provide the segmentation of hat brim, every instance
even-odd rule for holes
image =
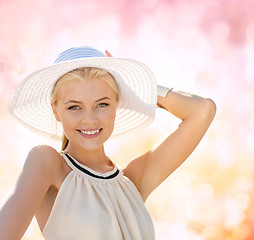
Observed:
[[[124,58],[102,57],[94,57],[90,58],[82,58],[75,60],[68,61],[55,64],[37,71],[29,75],[19,84],[8,111],[11,116],[16,120],[33,131],[38,133],[58,140],[62,140],[63,131],[61,123],[57,122],[52,111],[50,101],[50,97],[52,89],[56,81],[62,76],[68,72],[81,67],[94,67],[104,69],[113,75],[117,82],[120,94],[119,106],[116,113],[115,126],[111,137],[115,137],[134,130],[139,127],[149,124],[154,118],[157,100],[157,88],[155,79],[151,70],[144,64],[136,60]]]

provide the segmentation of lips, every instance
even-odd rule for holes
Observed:
[[[88,138],[92,138],[97,136],[101,133],[102,129],[102,128],[98,129],[81,129],[83,130],[79,129],[77,130],[81,135]]]

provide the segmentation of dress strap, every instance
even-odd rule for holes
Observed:
[[[64,152],[61,153],[65,160],[72,169],[77,169],[86,174],[92,177],[102,179],[111,179],[117,176],[119,173],[120,172],[116,165],[114,163],[114,169],[111,171],[105,173],[101,173],[94,170],[80,163],[69,154]]]

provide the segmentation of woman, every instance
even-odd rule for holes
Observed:
[[[45,239],[53,240],[106,239],[110,240],[119,239],[154,239],[155,235],[151,218],[145,207],[144,202],[152,191],[158,186],[188,157],[198,144],[208,128],[214,117],[216,108],[212,100],[196,96],[173,91],[156,85],[154,77],[149,68],[142,63],[129,59],[114,58],[106,51],[107,57],[97,50],[89,47],[70,48],[59,55],[54,65],[43,69],[31,74],[21,82],[15,95],[9,111],[13,117],[34,131],[58,139],[63,136],[63,144],[61,153],[47,145],[34,147],[29,153],[14,193],[3,207],[0,213],[0,237],[6,240],[21,239],[34,215]],[[130,162],[125,169],[119,169],[104,152],[103,144],[110,138],[125,134],[149,123],[153,120],[156,104],[170,112],[182,121],[178,128],[159,145]]]

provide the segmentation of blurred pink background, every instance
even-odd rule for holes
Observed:
[[[28,131],[9,118],[6,112],[16,88],[22,78],[33,71],[51,64],[60,52],[70,47],[84,45],[91,45],[102,51],[109,50],[113,56],[119,57],[134,58],[147,64],[153,71],[159,84],[212,98],[217,103],[217,114],[213,123],[199,146],[183,165],[153,192],[146,203],[155,224],[156,239],[189,240],[254,240],[254,196],[253,191],[254,169],[254,40],[254,0],[142,0],[138,1],[130,0],[68,0],[64,1],[56,0],[0,0],[0,133],[0,207],[6,201],[12,192],[29,150],[37,144],[50,144],[60,150],[59,143],[51,142]],[[119,140],[110,142],[106,146],[108,153],[115,162],[124,167],[128,160],[146,151],[176,128],[179,122],[171,114],[159,109],[154,123],[141,131]],[[33,220],[23,239],[43,240],[38,228],[37,223]],[[122,149],[117,155],[115,149]]]

